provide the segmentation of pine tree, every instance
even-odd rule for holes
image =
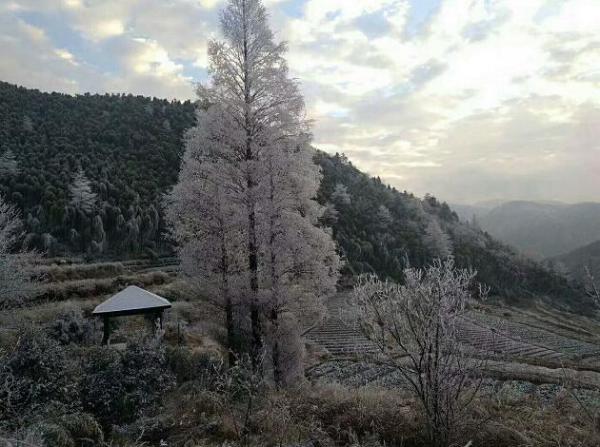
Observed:
[[[11,149],[7,149],[0,157],[0,177],[4,178],[10,176],[18,174],[18,163],[14,154]]]
[[[104,227],[102,219],[100,215],[95,215],[93,222],[93,241],[92,239],[93,248],[96,253],[100,253],[104,252],[106,244],[106,234],[104,230]]]
[[[335,189],[331,197],[333,202],[337,205],[349,205],[351,202],[351,197],[347,190],[346,186],[340,183],[335,185]]]
[[[425,230],[424,241],[426,246],[435,258],[445,259],[451,256],[453,252],[452,243],[448,235],[441,227],[437,219],[433,216],[429,216],[429,222],[428,222]]]
[[[208,45],[212,86],[198,89],[200,104],[209,104],[207,110],[198,110],[198,124],[187,136],[186,151],[178,183],[170,197],[168,217],[180,246],[184,265],[196,265],[187,270],[213,285],[225,303],[232,299],[232,293],[250,309],[253,360],[256,368],[264,347],[265,335],[269,335],[275,380],[280,385],[285,379],[281,330],[300,327],[299,316],[319,307],[320,299],[333,291],[338,275],[339,259],[329,233],[317,225],[324,210],[314,201],[321,175],[313,160],[308,123],[305,119],[304,101],[295,82],[288,77],[284,43],[276,44],[267,23],[267,14],[260,0],[230,0],[222,15],[221,22],[224,42],[213,41]],[[264,322],[268,323],[269,334],[265,333]]]
[[[69,188],[71,200],[71,205],[87,214],[91,213],[91,212],[96,205],[97,195],[91,190],[91,184],[84,171],[80,168],[76,174]]]

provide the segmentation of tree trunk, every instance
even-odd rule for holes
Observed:
[[[269,225],[269,240],[270,262],[271,287],[272,291],[271,304],[271,308],[269,317],[271,321],[272,351],[272,361],[274,382],[277,388],[281,387],[283,378],[279,337],[279,323],[278,319],[279,309],[279,304],[278,300],[279,296],[278,278],[276,270],[276,264],[277,260],[275,252],[275,187],[273,179],[273,169],[272,160],[270,157],[268,161],[269,171],[269,200],[272,207]]]
[[[248,176],[247,184],[248,190],[248,263],[249,267],[251,299],[250,302],[250,310],[252,341],[251,351],[252,357],[252,365],[255,370],[258,368],[263,348],[262,332],[262,328],[260,316],[260,307],[258,301],[258,258],[256,236],[256,218],[252,194],[252,188],[254,185],[249,173]],[[249,140],[247,143],[247,151],[246,155],[248,160],[252,160],[252,155]]]
[[[278,311],[274,306],[271,311],[270,319],[272,323],[273,339],[272,353],[273,375],[275,384],[278,389],[281,387],[283,380],[283,375],[281,365],[281,357],[279,339],[279,332]]]
[[[252,142],[251,97],[250,93],[251,87],[251,82],[249,74],[248,51],[248,32],[247,25],[246,4],[244,1],[243,6],[243,31],[244,39],[243,43],[244,73],[244,92],[245,108],[244,112],[246,137],[245,148],[245,158],[248,163],[247,186],[248,228],[248,259],[250,274],[250,284],[251,298],[250,311],[252,338],[252,365],[255,370],[259,367],[260,359],[263,348],[262,331],[258,298],[258,258],[256,236],[256,218],[254,200],[252,188],[255,186],[252,176],[251,170],[252,168],[251,163],[254,159],[254,155],[252,151]]]
[[[222,276],[221,279],[221,285],[225,311],[228,355],[228,362],[230,367],[234,365],[236,359],[234,350],[235,344],[235,329],[233,315],[233,305],[230,292],[229,283],[229,262],[226,239],[225,224],[223,217],[223,211],[221,205],[221,195],[218,186],[215,191],[216,201],[218,208],[218,214],[219,232],[221,256],[221,263],[220,268]]]
[[[233,315],[233,307],[230,296],[226,296],[225,301],[226,327],[227,336],[228,354],[228,362],[230,367],[234,365],[236,360],[235,355],[234,349],[235,341],[235,337]]]

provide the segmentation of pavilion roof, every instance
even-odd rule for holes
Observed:
[[[113,296],[96,307],[93,312],[94,315],[127,314],[142,313],[154,310],[166,309],[171,307],[171,303],[164,298],[136,286],[129,286]]]

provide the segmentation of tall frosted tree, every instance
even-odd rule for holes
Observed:
[[[167,210],[166,217],[172,228],[173,235],[178,245],[182,269],[192,283],[202,288],[225,313],[230,365],[234,360],[234,348],[237,329],[234,320],[234,307],[247,289],[246,222],[245,207],[243,203],[244,188],[240,173],[235,171],[235,167],[226,135],[218,136],[212,133],[226,125],[228,117],[217,105],[206,111],[198,110],[198,124],[186,134],[186,147],[178,182],[167,199]]]
[[[333,292],[338,275],[339,259],[329,233],[317,225],[323,210],[314,199],[320,180],[320,174],[313,161],[309,125],[305,118],[304,102],[295,81],[290,78],[285,58],[285,43],[275,43],[267,22],[267,14],[260,0],[230,0],[220,17],[224,41],[210,41],[208,50],[212,83],[198,88],[200,103],[208,105],[207,109],[198,111],[198,125],[188,133],[184,160],[178,183],[170,197],[168,217],[180,246],[184,265],[187,259],[195,259],[195,273],[217,288],[221,297],[227,302],[226,294],[234,293],[249,310],[252,336],[252,348],[255,366],[265,341],[269,341],[275,381],[282,384],[299,357],[299,352],[283,355],[282,321],[291,332],[299,332],[300,315],[308,315],[307,309],[315,310],[324,295]],[[203,250],[215,257],[195,255]],[[233,279],[236,284],[233,289],[228,279]]]

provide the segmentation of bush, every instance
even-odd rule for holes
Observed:
[[[107,427],[119,421],[123,415],[122,402],[125,389],[122,379],[123,370],[121,360],[121,353],[109,347],[94,347],[87,352],[84,364],[81,386],[82,402],[84,409],[96,416],[103,426]]]
[[[96,416],[105,428],[115,424],[122,424],[129,423],[139,417],[151,414],[159,403],[164,393],[175,384],[175,379],[168,367],[163,347],[153,345],[133,344],[128,346],[124,352],[120,352],[110,347],[97,347],[88,351],[83,373],[81,388],[83,404],[85,409]]]
[[[123,369],[123,375],[122,380],[126,389],[126,404],[135,413],[140,415],[159,402],[164,392],[174,387],[175,383],[175,378],[168,367],[165,350],[161,345],[135,343],[128,345],[122,359]]]
[[[48,335],[62,344],[65,345],[72,343],[81,344],[86,344],[92,341],[94,333],[93,326],[89,320],[84,317],[80,308],[74,308],[61,312],[56,319],[47,326],[47,331]]]
[[[54,413],[58,409],[65,412],[77,406],[78,400],[75,365],[69,361],[64,348],[40,330],[29,329],[20,333],[16,344],[13,349],[0,359],[0,400],[3,404],[0,408],[0,420],[11,421],[15,422],[34,415]]]
[[[188,381],[196,381],[202,388],[213,388],[219,376],[222,372],[224,366],[221,359],[207,353],[201,352],[195,352],[185,347],[169,347],[166,351],[166,356],[169,367],[174,374],[179,385]]]

